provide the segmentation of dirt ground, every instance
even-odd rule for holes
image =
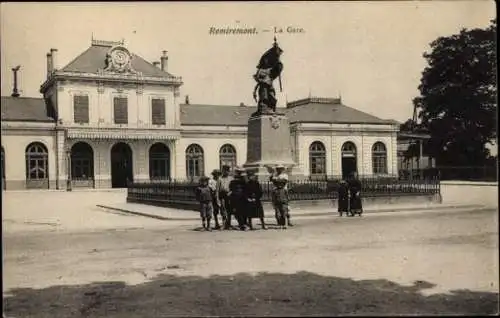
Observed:
[[[193,223],[165,227],[105,228],[89,232],[53,231],[13,232],[4,234],[4,310],[7,317],[149,317],[182,316],[300,316],[422,314],[498,314],[499,271],[498,256],[498,210],[477,211],[449,212],[340,218],[297,219],[297,226],[284,230],[275,229],[250,231],[200,232]],[[141,217],[129,217],[127,224],[143,222]]]

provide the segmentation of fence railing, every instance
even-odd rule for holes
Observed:
[[[438,178],[441,180],[452,180],[475,181],[498,181],[498,175],[497,166],[472,166],[466,167],[440,167],[424,169],[403,169],[399,170],[399,179],[427,179]]]
[[[440,184],[439,179],[435,178],[431,179],[399,179],[394,177],[386,178],[371,178],[360,178],[363,197],[399,196],[412,195],[432,195],[440,193]],[[158,201],[191,202],[195,201],[195,190],[199,183],[189,180],[170,180],[172,181],[131,183],[128,186],[128,198],[140,201]],[[311,200],[337,199],[337,192],[341,178],[336,179],[318,180],[305,179],[301,180],[292,180],[288,183],[289,195],[291,201]],[[273,187],[272,183],[268,181],[262,181],[261,185],[264,193],[262,198],[264,202],[270,201]]]

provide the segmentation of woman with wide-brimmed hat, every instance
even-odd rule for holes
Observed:
[[[349,203],[350,212],[350,216],[354,216],[355,214],[362,215],[363,211],[361,195],[362,185],[358,177],[357,172],[353,172],[350,177],[348,181],[350,198]]]
[[[338,211],[340,217],[344,214],[349,215],[350,211],[349,204],[349,187],[348,183],[344,180],[341,180],[338,187],[337,191],[338,197],[337,199],[338,203]]]

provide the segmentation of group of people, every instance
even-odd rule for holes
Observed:
[[[200,184],[196,190],[196,197],[200,205],[200,215],[202,222],[203,230],[212,231],[211,221],[214,220],[215,229],[223,229],[227,230],[232,229],[231,220],[233,216],[237,219],[238,228],[243,231],[247,229],[253,230],[252,219],[259,218],[261,223],[262,229],[266,229],[266,225],[264,219],[264,211],[261,200],[263,195],[263,190],[254,171],[236,167],[233,176],[230,175],[230,167],[226,165],[222,167],[222,171],[214,170],[211,178],[203,177],[200,180]],[[288,191],[287,187],[288,177],[282,164],[275,167],[268,167],[270,174],[269,180],[271,181],[273,186],[272,193],[272,201],[278,226],[282,229],[293,225],[290,221],[290,215],[288,205]],[[221,218],[221,224],[219,221],[219,214]]]
[[[363,212],[361,196],[361,183],[357,177],[356,173],[353,173],[348,180],[341,180],[338,190],[338,212],[341,217],[344,213],[348,216],[353,216],[357,214],[361,216]]]

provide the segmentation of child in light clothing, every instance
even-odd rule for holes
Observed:
[[[212,200],[213,201],[212,191],[208,185],[209,181],[209,177],[202,177],[200,180],[200,184],[196,190],[196,198],[200,205],[200,216],[202,220],[202,228],[208,231],[211,231],[210,221],[211,221],[213,210]]]

